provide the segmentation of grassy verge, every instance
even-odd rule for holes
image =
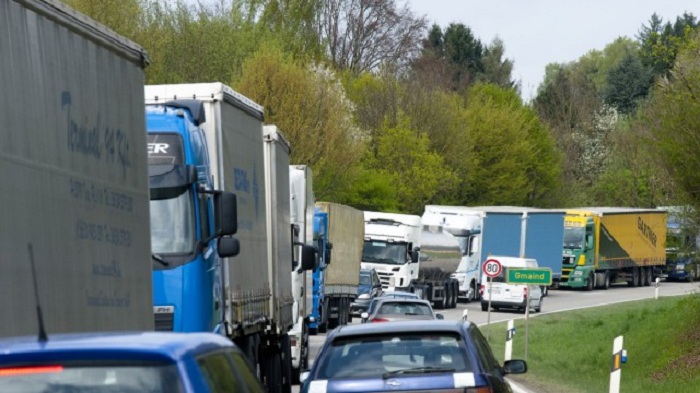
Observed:
[[[624,338],[624,346],[628,355],[627,363],[622,365],[621,391],[627,393],[643,392],[648,393],[700,393],[700,295],[685,296],[618,304],[594,309],[544,315],[530,318],[528,329],[528,373],[512,377],[513,381],[520,381],[542,393],[568,392],[591,393],[607,392],[609,387],[613,340],[621,334]],[[504,359],[506,322],[481,327],[482,333],[488,334],[495,355],[500,361]],[[525,319],[515,321],[516,334],[513,341],[512,358],[525,359],[525,346],[526,330]]]

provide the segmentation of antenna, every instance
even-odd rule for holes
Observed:
[[[40,304],[38,288],[38,284],[36,276],[36,272],[33,253],[33,247],[31,241],[28,244],[28,250],[32,272],[32,276],[35,295],[37,314],[39,329],[39,342],[47,342],[48,340],[43,320],[43,316]]]

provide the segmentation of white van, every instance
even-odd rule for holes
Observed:
[[[542,291],[540,285],[509,284],[506,282],[507,268],[537,268],[538,264],[535,259],[503,256],[489,256],[489,259],[496,259],[501,263],[502,269],[500,275],[495,277],[491,278],[482,273],[481,286],[481,307],[482,311],[487,311],[489,306],[489,296],[491,308],[495,310],[502,308],[513,308],[525,312],[526,300],[529,300],[529,307],[536,312],[540,312],[542,308]]]

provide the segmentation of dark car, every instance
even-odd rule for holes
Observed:
[[[513,391],[504,377],[508,374],[519,374],[527,371],[527,363],[522,360],[510,360],[501,365],[495,358],[487,341],[476,325],[468,321],[438,321],[432,320],[343,326],[331,332],[320,350],[310,371],[302,374],[302,393],[308,393],[316,391],[333,392],[394,392],[399,391],[444,392],[480,392],[501,393]]]
[[[362,322],[387,322],[403,320],[439,319],[443,319],[443,315],[434,312],[430,302],[428,300],[418,299],[394,298],[384,298],[380,298],[371,314],[367,313],[361,314]]]
[[[145,332],[141,333],[108,333],[58,334],[49,336],[48,341],[39,341],[36,336],[0,340],[0,392],[21,392],[25,393],[54,392],[186,393],[193,392],[264,392],[263,388],[243,354],[231,341],[219,335],[208,333]]]
[[[373,299],[382,295],[382,286],[378,275],[375,269],[360,269],[360,278],[358,288],[358,297],[350,305],[351,314],[359,316],[362,312],[366,311],[372,299]]]

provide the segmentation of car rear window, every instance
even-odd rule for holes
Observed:
[[[392,377],[393,376],[437,373],[472,372],[471,365],[467,358],[465,347],[460,336],[452,333],[427,333],[406,333],[391,335],[352,337],[341,338],[334,341],[328,349],[327,355],[322,358],[317,379],[339,379]]]
[[[432,315],[432,310],[430,306],[424,303],[400,302],[383,302],[378,310],[376,315]]]
[[[147,393],[184,392],[176,365],[170,363],[166,364],[136,362],[125,365],[121,362],[120,364],[67,364],[63,363],[30,365],[24,366],[0,367],[0,392],[19,392],[28,393],[61,392],[81,393],[96,392],[117,392],[132,393],[143,392]]]

